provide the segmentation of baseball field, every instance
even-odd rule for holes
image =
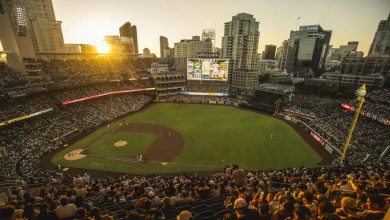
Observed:
[[[51,162],[55,165],[60,164],[62,168],[77,168],[100,171],[135,174],[152,174],[167,173],[200,172],[220,170],[227,164],[238,164],[241,168],[253,170],[259,169],[313,166],[322,160],[316,152],[291,126],[282,121],[266,115],[229,106],[190,104],[165,104],[154,104],[142,111],[132,114],[125,118],[116,121],[95,131],[60,151],[52,157]]]

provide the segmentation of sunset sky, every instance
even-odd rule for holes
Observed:
[[[62,21],[62,27],[65,43],[87,43],[100,46],[105,35],[119,35],[119,28],[126,20],[137,26],[139,46],[140,53],[146,46],[159,57],[159,35],[168,37],[170,47],[182,39],[188,39],[195,35],[201,35],[203,29],[216,29],[217,37],[216,46],[221,47],[224,23],[230,21],[233,15],[243,12],[251,14],[260,22],[260,41],[259,52],[263,51],[266,44],[275,44],[279,46],[283,40],[288,39],[290,30],[295,30],[297,17],[300,17],[299,25],[319,24],[326,30],[332,30],[331,44],[337,47],[345,44],[349,41],[360,41],[359,48],[366,55],[380,20],[386,20],[390,10],[390,0],[384,0],[110,0],[52,0],[57,20]]]

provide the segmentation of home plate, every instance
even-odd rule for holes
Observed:
[[[168,162],[161,162],[161,165],[168,165]]]
[[[68,168],[64,168],[63,171],[68,171],[70,169]]]

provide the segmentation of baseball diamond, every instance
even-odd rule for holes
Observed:
[[[142,111],[130,115],[100,128],[70,145],[44,156],[40,165],[48,169],[59,165],[70,168],[68,172],[83,172],[87,170],[111,174],[116,173],[139,174],[163,174],[189,172],[207,172],[222,169],[225,164],[239,164],[246,169],[261,169],[312,166],[327,158],[326,154],[308,134],[292,123],[288,123],[269,115],[228,106],[193,104],[153,104]],[[79,150],[79,159],[68,160],[66,155],[75,150]],[[119,144],[123,147],[115,147]],[[261,155],[262,160],[257,159]]]

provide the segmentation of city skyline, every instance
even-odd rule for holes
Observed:
[[[203,29],[216,28],[216,46],[221,48],[221,41],[223,34],[224,23],[229,21],[235,15],[242,12],[252,14],[260,24],[260,37],[258,53],[262,52],[266,44],[273,44],[278,46],[289,37],[290,30],[294,30],[301,25],[319,24],[326,30],[332,30],[333,34],[330,43],[335,47],[346,45],[348,41],[360,41],[358,50],[363,51],[366,57],[380,20],[385,20],[390,10],[390,2],[385,0],[367,1],[363,0],[327,1],[317,1],[301,0],[292,2],[285,0],[273,2],[246,0],[238,2],[217,0],[211,2],[203,0],[185,2],[176,0],[134,1],[116,0],[114,4],[107,4],[107,1],[97,0],[92,4],[88,1],[52,0],[57,20],[62,21],[62,27],[65,43],[88,43],[100,47],[105,35],[119,35],[119,26],[128,21],[137,26],[140,51],[147,46],[152,52],[159,55],[159,35],[167,36],[171,46],[182,39],[189,39],[194,35],[201,35]],[[300,17],[298,25],[296,20]]]

